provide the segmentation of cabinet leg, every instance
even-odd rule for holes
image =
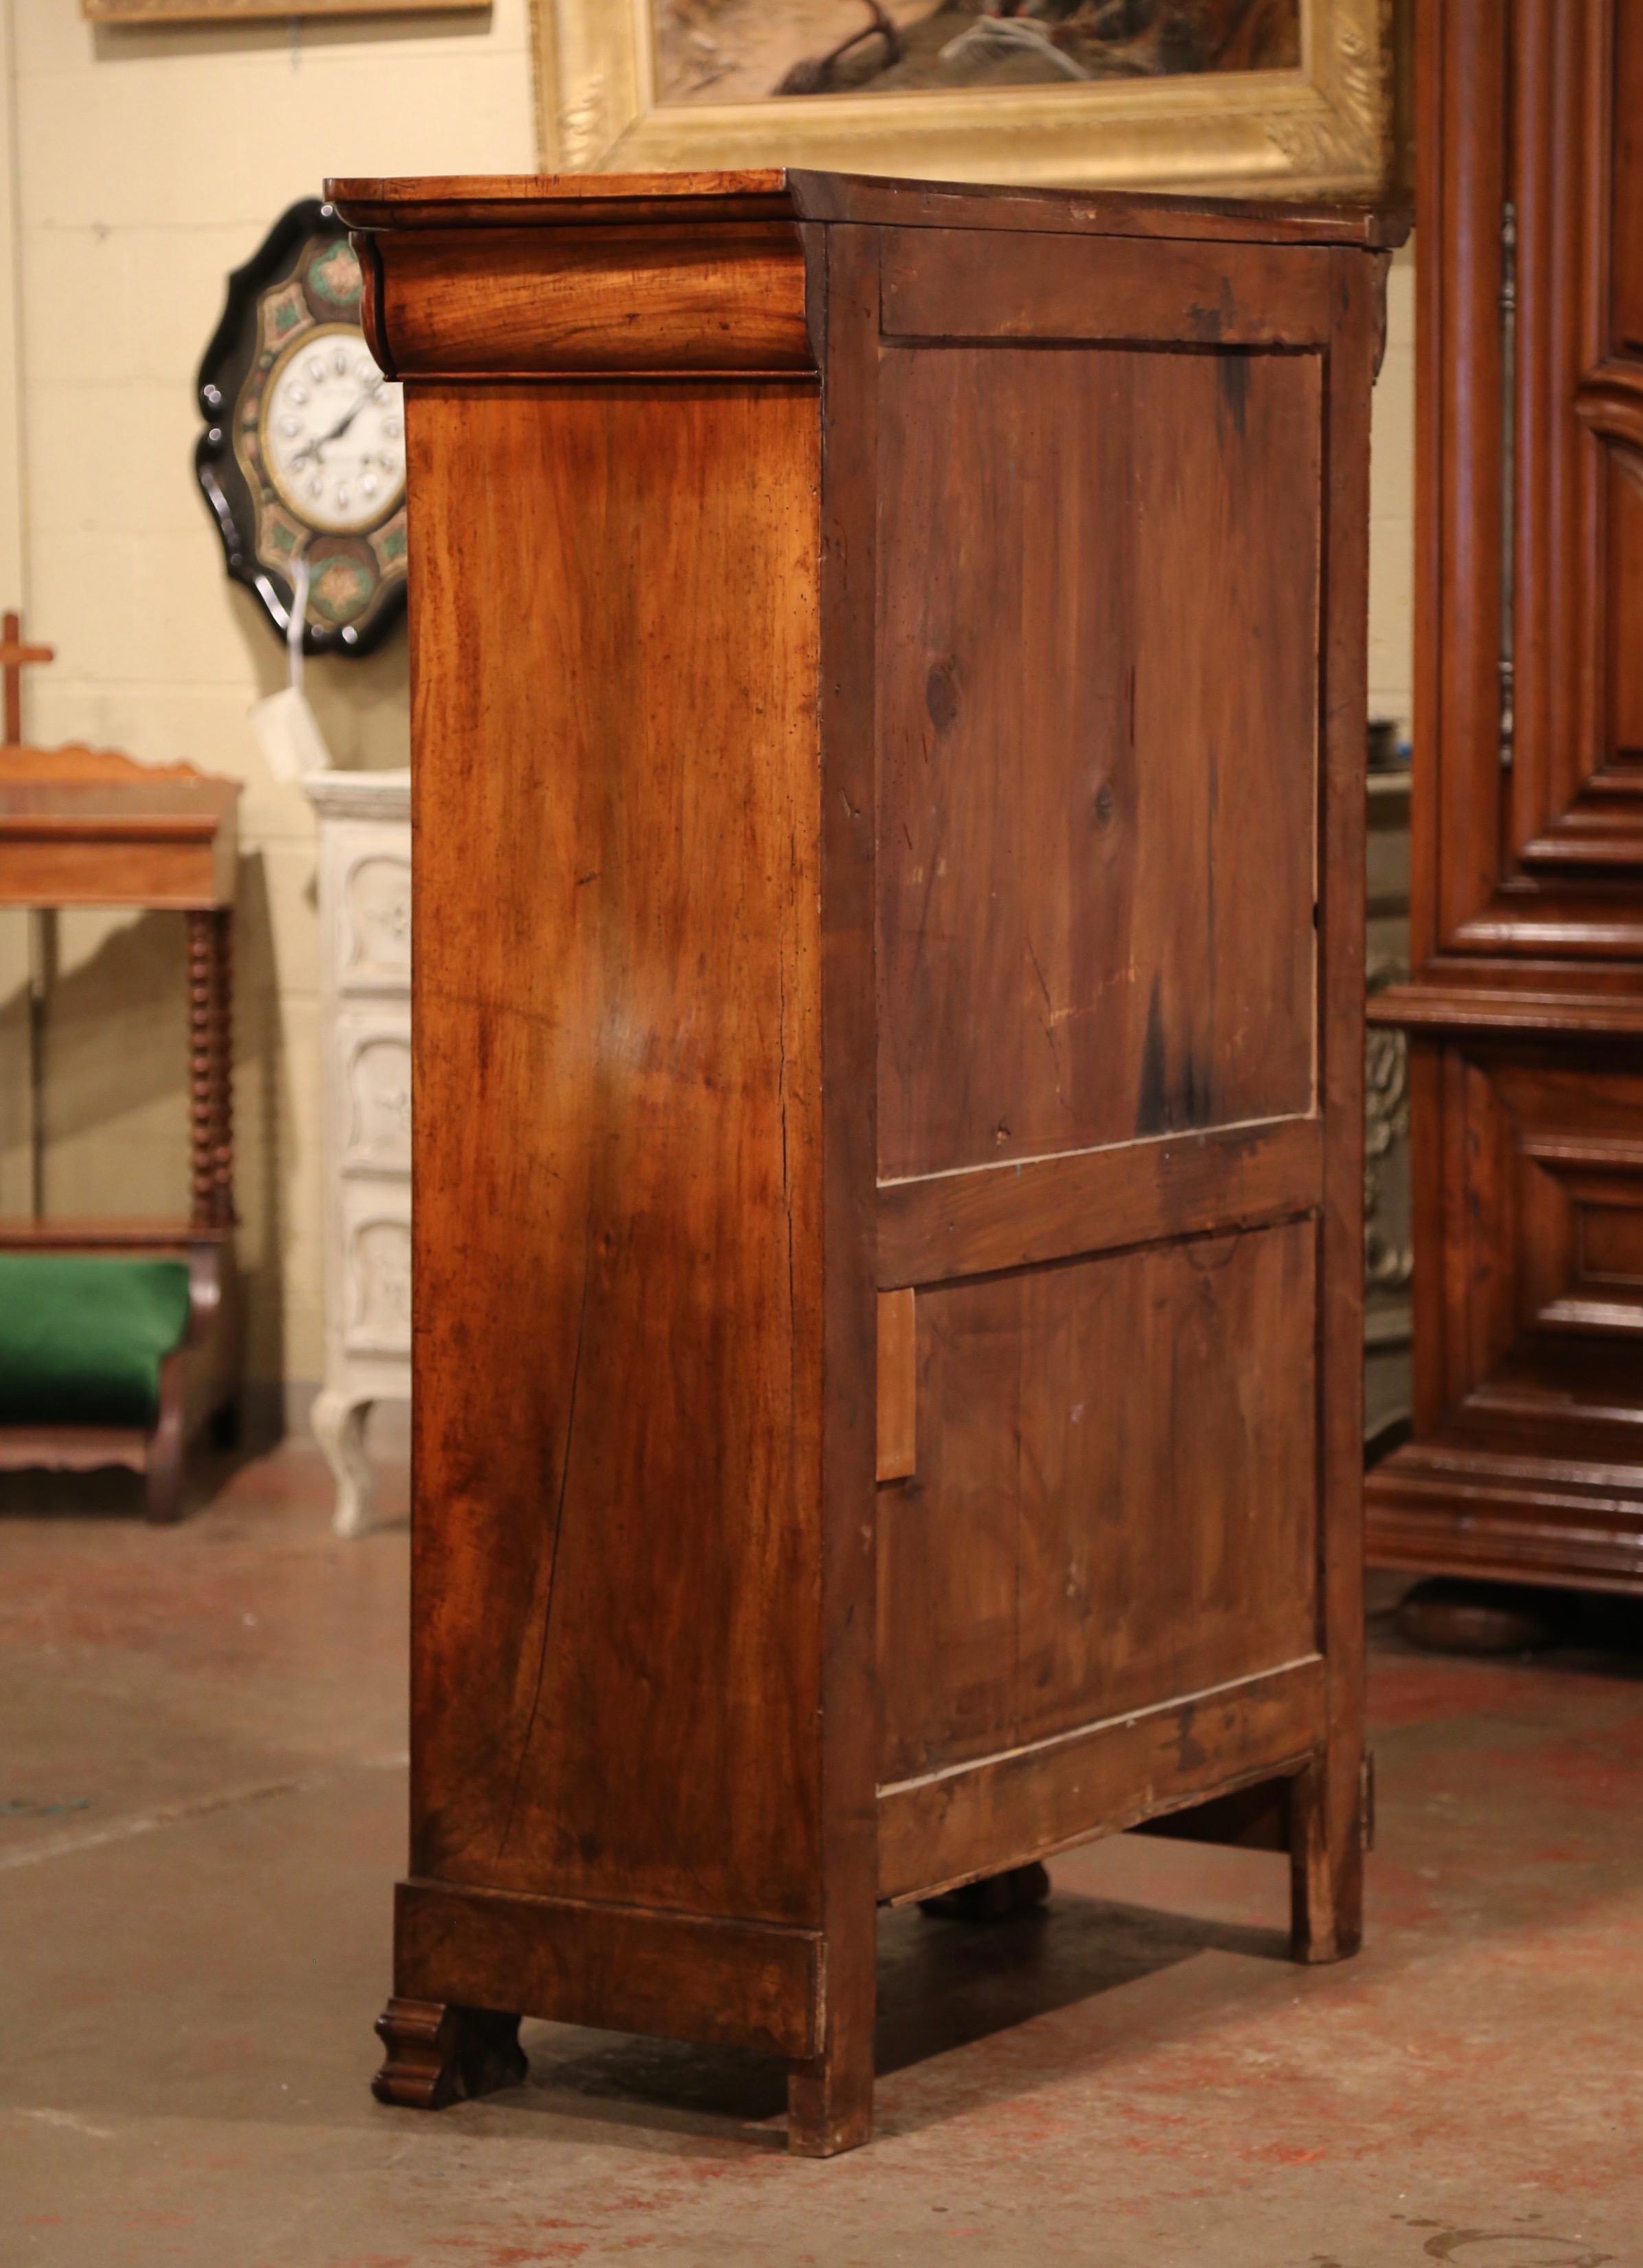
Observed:
[[[1364,1822],[1362,1759],[1355,1750],[1340,1761],[1328,1764],[1320,1754],[1291,1784],[1292,1956],[1299,1961],[1317,1964],[1348,1957],[1359,1950],[1362,1933]]]
[[[818,2158],[829,2157],[863,2145],[871,2139],[873,2125],[873,2062],[870,2024],[865,2049],[841,2042],[820,2059],[790,2066],[788,2086],[788,2147],[793,2154]]]
[[[921,1912],[929,1918],[971,1923],[986,1923],[1010,1919],[1044,1904],[1050,1895],[1050,1879],[1043,1863],[1035,1862],[994,1875],[984,1877],[918,1902]]]
[[[518,2041],[519,2015],[395,1997],[390,1999],[375,2028],[387,2053],[372,2084],[374,2095],[385,2103],[430,2110],[441,2109],[458,2100],[475,2098],[524,2081],[528,2062]]]
[[[370,1524],[373,1494],[372,1476],[365,1445],[365,1424],[372,1404],[328,1388],[316,1396],[311,1414],[312,1428],[336,1480],[337,1495],[332,1526],[338,1536],[351,1537],[364,1533]]]
[[[873,2112],[877,1920],[876,1903],[870,1895],[858,1901],[840,1897],[828,1942],[823,2012],[823,2053],[814,2060],[791,2063],[788,2083],[788,2147],[792,2154],[819,2158],[829,2157],[861,2146],[872,2139]]]

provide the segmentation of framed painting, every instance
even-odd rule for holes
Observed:
[[[335,17],[485,10],[492,0],[81,0],[81,15],[92,22],[137,26],[221,25],[276,18]]]
[[[1400,180],[1396,0],[534,0],[542,163],[551,170],[637,170],[785,164],[939,179],[1280,195],[1381,196]]]

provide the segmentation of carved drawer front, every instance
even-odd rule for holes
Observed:
[[[410,982],[411,878],[409,826],[342,822],[326,842],[327,877],[333,928],[332,946],[336,985],[343,993],[406,992]]]
[[[407,1182],[359,1180],[347,1183],[343,1191],[341,1284],[343,1305],[342,1335],[344,1351],[350,1356],[404,1357],[409,1353],[411,1261],[410,1193]]]
[[[337,1166],[345,1175],[369,1173],[409,1176],[410,1167],[411,1053],[409,1009],[342,1013],[335,1029],[333,1064]]]

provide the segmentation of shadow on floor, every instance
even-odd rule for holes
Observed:
[[[1492,1657],[1517,1667],[1558,1675],[1571,1672],[1632,1680],[1643,1678],[1643,1597],[1570,1589],[1534,1594],[1551,1602],[1558,1632],[1555,1642],[1522,1653]],[[1386,1657],[1438,1662],[1466,1659],[1413,1646],[1400,1634],[1396,1620],[1399,1602],[1418,1578],[1372,1572],[1367,1587],[1367,1627],[1376,1652]]]
[[[0,1519],[126,1520],[145,1524],[144,1476],[122,1467],[105,1467],[88,1471],[64,1471],[35,1467],[0,1473]],[[266,1443],[232,1452],[199,1450],[191,1454],[185,1469],[182,1519],[188,1520],[206,1510],[241,1468],[266,1453]]]
[[[1049,1907],[986,1927],[928,1919],[915,1908],[898,1909],[880,1918],[876,2066],[880,2080],[1148,1977],[1210,1950],[1287,1962],[1287,1940],[1283,1933],[1115,1903],[1057,1888]],[[723,2133],[785,2147],[785,2066],[747,2051],[527,2023],[521,2033],[533,2063],[528,2087],[498,2100],[566,2117],[678,2132]],[[995,2059],[989,2067],[987,2096],[1013,2090]],[[1023,2071],[1023,2084],[1043,2081],[1043,2062],[1035,2057]]]

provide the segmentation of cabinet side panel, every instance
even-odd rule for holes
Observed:
[[[880,659],[879,1166],[885,1181],[1311,1110],[1314,1100],[1314,896],[1322,358],[1313,352],[923,345],[885,354],[880,554],[887,578]]]
[[[1314,1652],[1316,1621],[1315,1237],[1309,1221],[1257,1233],[1189,1241],[1069,1265],[984,1278],[917,1293],[918,1474],[880,1496],[883,1780],[895,1782],[1282,1667]]]
[[[809,387],[413,387],[409,404],[416,652],[416,1481],[413,1872],[456,1882],[751,1918],[817,1918],[820,1344],[820,1209],[816,647],[819,411]]]

